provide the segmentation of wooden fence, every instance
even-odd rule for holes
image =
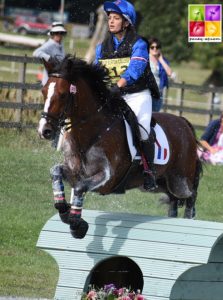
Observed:
[[[223,87],[219,88],[214,87],[200,86],[182,83],[176,83],[170,82],[169,88],[164,95],[164,102],[163,111],[173,113],[182,116],[186,116],[196,128],[203,129],[212,118],[219,115],[222,108],[220,104],[216,105],[214,101],[216,94],[223,94]],[[4,121],[0,120],[0,127],[7,128],[27,128],[36,127],[36,122],[26,122],[23,118],[24,111],[38,111],[43,109],[43,103],[32,103],[24,101],[24,95],[27,90],[41,90],[41,83],[28,83],[26,79],[27,75],[27,64],[41,64],[40,60],[32,57],[22,56],[0,55],[0,61],[16,62],[19,63],[18,74],[18,78],[17,82],[0,81],[0,89],[16,89],[16,98],[13,102],[6,99],[0,99],[0,113],[6,109],[10,109],[14,111],[13,116],[13,121],[6,120]],[[196,93],[200,96],[204,97],[207,100],[203,103],[195,101],[193,103],[185,98],[185,92],[189,91]],[[176,97],[170,96],[173,91],[176,91]],[[205,119],[203,124],[198,120]]]

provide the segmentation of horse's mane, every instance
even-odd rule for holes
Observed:
[[[63,78],[74,84],[81,78],[88,83],[88,84],[97,97],[96,97],[102,106],[111,114],[122,117],[124,115],[130,126],[132,130],[133,136],[133,140],[136,147],[140,144],[140,135],[136,116],[121,96],[112,95],[108,87],[110,83],[111,84],[107,69],[100,64],[90,64],[83,60],[71,55],[67,55],[64,59],[53,71],[57,73],[60,73]]]
[[[54,71],[60,73],[63,78],[75,84],[80,78],[84,79],[88,84],[94,93],[100,96],[100,100],[103,105],[103,99],[105,102],[108,97],[109,93],[108,85],[110,81],[107,70],[101,65],[91,63],[90,64],[83,60],[72,55],[68,54],[59,65],[57,65]]]

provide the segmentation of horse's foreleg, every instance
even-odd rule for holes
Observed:
[[[66,202],[65,197],[64,187],[63,180],[63,169],[62,165],[55,165],[55,166],[51,168],[50,172],[52,180],[52,185],[54,197],[54,205],[55,207],[59,212],[60,217],[63,222],[69,224],[69,222],[68,217],[69,219],[70,205]]]
[[[82,238],[86,235],[88,228],[88,223],[84,220],[81,217],[83,207],[84,197],[85,193],[90,190],[93,190],[99,187],[104,185],[110,177],[108,176],[108,172],[107,168],[104,169],[99,171],[95,174],[89,177],[85,178],[83,178],[75,184],[76,185],[72,188],[71,199],[71,203],[70,201],[71,208],[69,214],[69,220],[71,233],[73,237],[78,238]]]
[[[82,183],[83,182],[78,182],[72,190],[71,193],[71,199],[70,203],[71,207],[69,214],[69,218],[70,230],[73,237],[78,238],[82,238],[86,235],[88,228],[88,223],[84,220],[81,217],[83,206],[84,199],[84,195],[87,190],[87,186]]]

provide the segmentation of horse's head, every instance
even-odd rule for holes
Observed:
[[[83,60],[67,55],[64,60],[52,69],[47,63],[44,63],[49,75],[48,81],[42,90],[45,103],[38,129],[39,134],[42,138],[51,139],[55,138],[56,131],[65,125],[64,121],[68,118],[71,119],[72,126],[74,118],[77,125],[89,123],[89,126],[92,127],[93,118],[106,113],[109,116],[117,111],[117,106],[114,102],[109,100],[110,94],[107,85],[108,78],[106,69],[99,66],[88,64]]]
[[[57,73],[51,73],[48,80],[46,84],[42,89],[42,93],[45,101],[44,107],[44,111],[42,112],[41,117],[39,124],[38,131],[40,137],[47,139],[53,139],[56,133],[64,124],[65,119],[69,116],[70,107],[73,97],[76,92],[76,87],[68,82],[70,81],[65,80],[61,74]]]

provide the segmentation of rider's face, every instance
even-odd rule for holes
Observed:
[[[124,24],[128,22],[126,20],[125,22],[123,18],[120,14],[111,12],[108,17],[108,24],[109,30],[111,33],[115,33],[118,32],[124,28],[122,27],[128,24]]]

